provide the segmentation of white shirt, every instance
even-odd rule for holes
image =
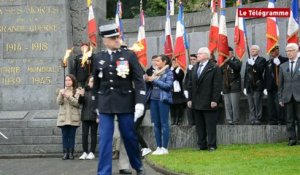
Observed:
[[[292,66],[291,62],[292,62],[290,59],[289,61],[289,67],[291,71],[293,69],[293,72],[295,71],[296,64],[298,60],[298,56],[294,61],[293,59],[294,63],[293,64],[293,68],[291,67]]]
[[[209,60],[206,60],[206,61],[202,63],[201,62],[198,64],[202,64],[202,67],[200,73],[201,74],[207,64]]]

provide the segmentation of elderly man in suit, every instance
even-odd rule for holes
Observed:
[[[279,88],[278,92],[279,98],[279,103],[282,107],[285,106],[287,110],[287,116],[286,120],[287,126],[287,132],[289,139],[288,146],[293,146],[297,144],[297,135],[300,140],[300,60],[298,54],[299,49],[297,44],[293,43],[289,43],[286,47],[286,51],[289,61],[284,63],[280,66],[279,75]],[[295,125],[297,119],[297,128],[298,134],[296,134],[296,130]]]
[[[197,59],[200,62],[193,66],[191,77],[189,81],[188,92],[190,94],[188,98],[188,107],[193,109],[195,115],[196,129],[198,136],[198,142],[199,150],[204,150],[215,151],[217,147],[216,140],[216,130],[217,120],[218,112],[217,114],[218,104],[219,100],[221,96],[222,80],[221,70],[210,60],[210,50],[206,47],[202,47],[198,50]]]
[[[251,57],[249,58],[248,58],[245,71],[244,86],[244,94],[247,96],[250,114],[249,115],[249,119],[252,125],[257,124],[257,125],[261,124],[262,114],[262,101],[264,86],[264,81],[263,76],[265,69],[266,59],[263,57],[259,56],[259,53],[260,49],[258,45],[252,45],[250,49],[250,53]]]

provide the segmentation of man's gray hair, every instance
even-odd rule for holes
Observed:
[[[299,50],[299,46],[295,43],[288,43],[286,47],[286,49],[289,48],[291,48],[298,51]]]
[[[200,54],[198,53],[203,53],[207,54],[209,60],[211,55],[209,54],[211,54],[209,49],[206,47],[202,47],[200,48],[199,49],[197,53]]]
[[[251,48],[257,49],[259,52],[260,48],[258,45],[257,45],[252,45]]]

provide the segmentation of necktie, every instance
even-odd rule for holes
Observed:
[[[201,74],[203,64],[199,64],[199,66],[197,70],[197,78],[199,78]]]
[[[294,71],[294,67],[293,69],[294,65],[293,67],[294,61],[291,61],[291,76],[293,76]]]

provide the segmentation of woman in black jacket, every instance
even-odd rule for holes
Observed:
[[[174,79],[172,93],[173,102],[170,106],[171,117],[172,125],[182,125],[182,120],[184,113],[184,109],[186,106],[186,99],[184,95],[183,85],[182,85],[184,77],[184,72],[179,65],[176,59],[172,59],[172,65],[171,69],[173,73]]]
[[[81,89],[80,94],[79,100],[79,104],[82,104],[81,118],[82,122],[82,135],[83,153],[81,157],[79,159],[81,160],[88,159],[90,160],[95,158],[95,154],[94,156],[97,140],[97,130],[98,126],[97,115],[95,110],[94,97],[92,93],[93,82],[93,78],[91,75],[88,79],[88,85],[84,88],[86,89]],[[88,139],[89,131],[91,128],[91,143],[90,150],[88,150]]]

